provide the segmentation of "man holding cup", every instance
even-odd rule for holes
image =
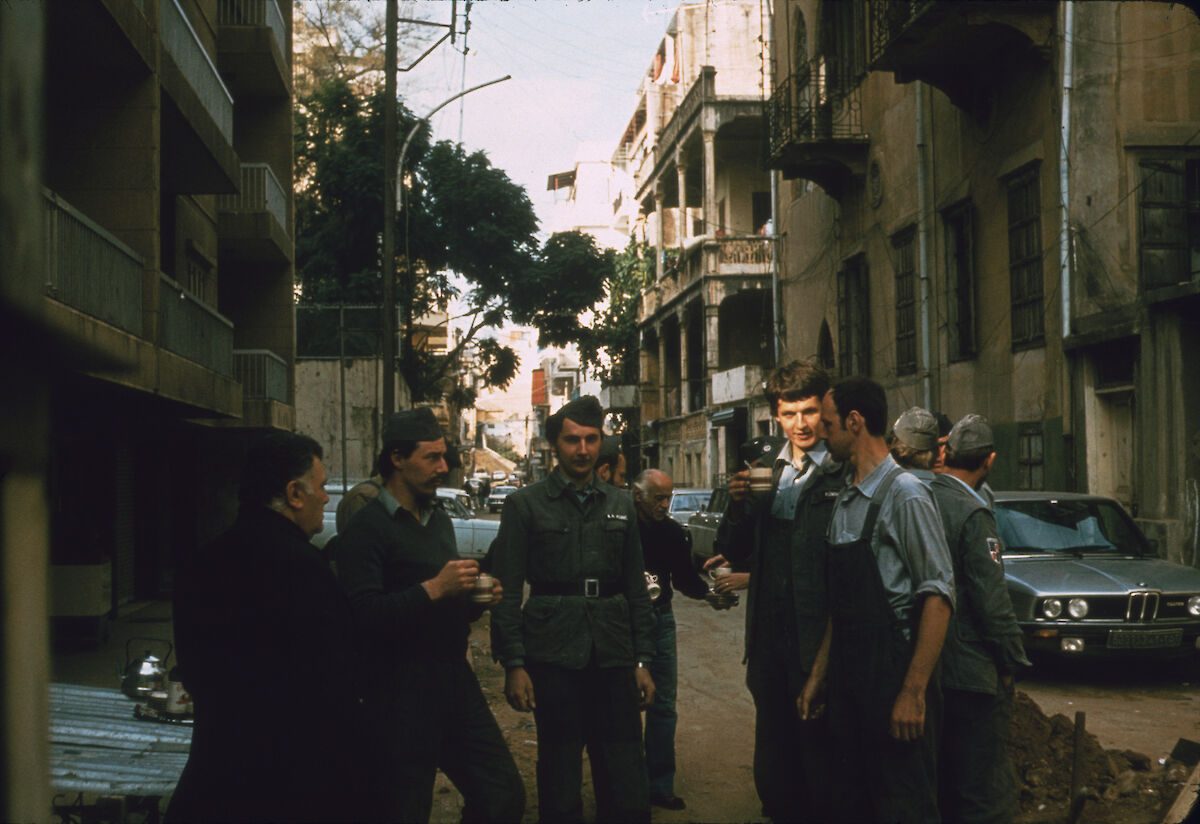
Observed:
[[[440,768],[463,794],[465,821],[516,821],[523,815],[525,800],[523,783],[466,657],[470,623],[502,598],[503,590],[494,578],[490,597],[478,591],[479,563],[458,558],[452,521],[433,501],[448,471],[446,445],[440,426],[428,407],[388,415],[383,428],[383,447],[376,466],[384,481],[378,494],[351,519],[339,539],[338,574],[354,608],[368,677],[365,700],[376,722],[379,771],[374,782],[389,820],[425,822],[430,818],[435,771]]]
[[[706,567],[719,566],[727,559],[750,564],[746,635],[747,685],[756,703],[754,777],[765,815],[775,820],[826,820],[828,811],[824,719],[801,723],[796,705],[825,632],[826,620],[824,539],[837,493],[843,484],[842,465],[831,459],[821,438],[820,421],[821,400],[831,384],[826,372],[815,360],[796,361],[772,372],[765,385],[774,416],[787,440],[772,462],[762,457],[759,468],[738,471],[730,481],[730,504],[717,533],[718,555],[706,562]]]

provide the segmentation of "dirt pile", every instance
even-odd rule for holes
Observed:
[[[1079,821],[1097,824],[1158,824],[1173,803],[1191,768],[1170,758],[1160,765],[1141,753],[1103,749],[1094,735],[1084,733],[1082,744],[1082,785],[1086,800]],[[1028,695],[1018,691],[1014,703],[1009,752],[1018,781],[1020,810],[1017,820],[1021,824],[1059,823],[1067,820],[1074,753],[1074,721],[1061,714],[1047,717]]]

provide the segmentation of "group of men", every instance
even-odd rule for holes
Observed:
[[[180,664],[197,711],[192,752],[167,816],[174,820],[429,820],[435,771],[441,769],[464,796],[463,821],[520,821],[527,801],[520,776],[467,659],[469,625],[490,608],[492,656],[504,666],[506,701],[536,719],[539,819],[582,821],[582,750],[588,750],[599,821],[648,821],[651,805],[682,810],[674,785],[676,655],[673,594],[702,599],[710,590],[691,565],[688,532],[666,516],[672,479],[660,470],[644,470],[626,492],[620,446],[603,435],[603,411],[597,399],[584,396],[549,417],[545,430],[558,464],[547,478],[508,495],[489,558],[490,595],[477,562],[458,558],[451,522],[433,500],[448,471],[446,441],[431,411],[419,408],[387,417],[375,477],[336,537],[336,577],[307,539],[321,529],[325,477],[320,446],[302,435],[273,434],[248,452],[238,522],[181,577],[175,618]],[[980,490],[995,457],[989,428],[971,415],[947,432],[945,472],[925,481],[902,469],[889,452],[884,390],[864,378],[831,382],[813,362],[796,362],[773,373],[766,391],[787,442],[753,457],[773,466],[770,494],[751,493],[747,471],[734,474],[713,565],[729,560],[749,574],[746,638],[747,682],[756,706],[754,777],[766,816],[779,821],[1007,821],[1015,798],[1004,750],[1012,676],[1026,662],[1004,585],[994,519]],[[927,419],[894,425],[893,438],[928,437]],[[660,593],[652,602],[647,575],[656,575]]]
[[[911,408],[889,426],[885,393],[878,384],[859,377],[832,382],[816,362],[798,361],[776,370],[765,383],[773,414],[788,441],[775,456],[770,494],[751,495],[748,470],[730,480],[731,505],[718,531],[715,564],[737,559],[750,565],[746,642],[747,683],[756,706],[754,777],[765,815],[779,821],[1004,822],[1016,813],[1016,789],[1006,751],[1014,675],[1028,664],[1003,577],[1001,548],[985,482],[996,457],[990,426],[973,414],[941,432],[935,414]]]

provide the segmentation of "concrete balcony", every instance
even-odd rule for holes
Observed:
[[[234,377],[233,352],[233,323],[204,303],[166,275],[160,273],[159,296],[159,346],[227,378]]]
[[[713,404],[722,404],[743,401],[761,394],[764,371],[763,367],[755,365],[744,365],[713,374],[711,379]]]
[[[240,97],[288,97],[291,91],[287,26],[276,0],[218,0],[218,64],[222,74],[232,91]]]
[[[246,261],[272,263],[288,263],[292,258],[293,244],[287,229],[287,194],[268,165],[263,163],[243,163],[241,167],[239,193],[218,197],[218,220],[221,256]]]
[[[769,149],[768,168],[779,169],[787,179],[803,178],[815,182],[834,198],[838,198],[852,176],[865,174],[869,139],[863,130],[860,90],[841,83],[833,74],[833,64],[821,56],[810,61],[779,84],[767,104]]]
[[[242,426],[259,428],[294,429],[295,409],[288,403],[289,385],[289,368],[285,360],[269,350],[233,350],[234,378],[241,384],[243,401]]]
[[[223,193],[237,191],[238,161],[233,148],[233,98],[188,18],[176,0],[160,0],[160,37],[161,43],[160,78],[164,93],[163,120],[163,184],[165,189],[179,193]]]
[[[143,259],[126,245],[49,190],[43,190],[45,210],[45,244],[48,255],[46,293],[51,298],[135,336],[143,336]]]

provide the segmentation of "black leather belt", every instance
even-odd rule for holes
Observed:
[[[582,581],[568,582],[531,582],[531,596],[562,596],[609,597],[620,594],[625,590],[620,582],[604,582],[594,578],[589,578]]]

